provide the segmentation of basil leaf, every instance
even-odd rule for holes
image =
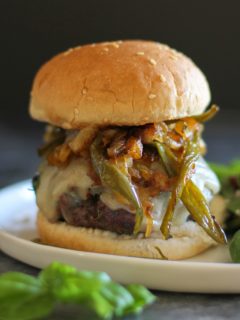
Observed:
[[[100,292],[96,291],[98,292],[92,292],[91,296],[86,299],[84,303],[85,305],[86,306],[94,311],[100,318],[107,319],[112,319],[113,316],[115,311],[114,308],[110,302],[102,296]]]
[[[230,199],[227,205],[227,209],[231,212],[235,214],[240,217],[240,196],[235,196],[231,198]]]
[[[239,176],[240,178],[240,160],[233,160],[230,164],[226,165],[222,164],[210,163],[209,164],[212,169],[216,174],[221,182],[222,183],[227,179],[232,176]]]
[[[210,164],[211,168],[215,171],[221,183],[221,193],[223,197],[228,201],[226,201],[227,205],[226,208],[228,212],[228,216],[225,222],[225,228],[228,233],[231,234],[240,228],[240,160],[234,160],[228,165]]]
[[[134,304],[134,299],[133,297],[126,288],[115,283],[112,282],[107,285],[101,289],[101,293],[111,304],[115,311],[114,312],[116,316],[122,316],[125,314],[125,310]]]
[[[134,299],[134,304],[125,312],[133,313],[137,313],[141,312],[144,306],[147,305],[152,304],[156,299],[156,297],[143,286],[135,284],[131,284],[127,286],[127,290],[131,293]]]
[[[229,248],[231,257],[233,261],[233,262],[240,263],[240,230],[234,234],[234,235],[231,241]]]
[[[33,176],[32,181],[32,186],[35,193],[35,195],[40,184],[40,175],[41,174],[37,173]]]
[[[97,272],[79,271],[73,267],[65,264],[54,262],[39,274],[37,278],[21,273],[12,272],[4,274],[0,276],[0,319],[9,320],[22,320],[41,319],[51,313],[56,303],[71,304],[81,304],[93,310],[101,319],[110,319],[114,316],[123,316],[127,314],[141,311],[143,307],[153,301],[153,296],[148,290],[141,286],[130,286],[126,288],[112,281],[110,277],[104,272]]]
[[[49,290],[55,298],[64,303],[70,302],[74,302],[79,303],[83,299],[89,296],[90,297],[93,291],[97,291],[106,283],[111,281],[110,277],[104,273],[83,271],[79,272],[78,270],[71,266],[55,262],[41,272],[39,277],[44,286],[47,286]]]
[[[22,320],[39,319],[49,314],[52,310],[54,306],[55,302],[52,296],[48,294],[49,293],[40,286],[39,280],[33,277],[20,273],[15,273],[11,272],[0,276],[0,319],[9,320]]]
[[[227,179],[221,182],[221,191],[220,191],[223,196],[223,197],[227,198],[231,198],[235,193],[235,190],[233,188],[232,184],[231,184],[229,179]]]

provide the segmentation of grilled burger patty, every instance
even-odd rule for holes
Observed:
[[[77,194],[73,192],[68,192],[70,193],[65,193],[60,196],[57,207],[58,212],[62,219],[68,223],[75,226],[79,226],[89,228],[96,228],[106,230],[120,234],[132,234],[133,232],[135,221],[135,215],[123,209],[112,210],[105,205],[100,199],[98,195],[92,195],[86,200],[81,200]]]

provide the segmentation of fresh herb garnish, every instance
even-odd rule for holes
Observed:
[[[213,170],[217,175],[220,181],[222,182],[226,181],[229,177],[238,176],[239,178],[240,174],[240,160],[233,160],[230,164],[226,165],[222,164],[210,163],[210,165]]]
[[[32,181],[32,186],[35,193],[35,195],[40,184],[40,175],[41,174],[37,173],[33,176]]]
[[[110,319],[114,316],[124,316],[130,313],[138,313],[142,311],[145,306],[154,302],[155,298],[146,288],[140,285],[129,285],[124,287],[112,281],[110,277],[104,272],[99,272],[79,271],[74,267],[56,262],[54,262],[45,269],[41,271],[37,277],[30,276],[23,273],[15,272],[8,272],[0,276],[0,319],[9,320],[22,320],[41,319],[51,313],[56,305],[60,303],[67,304],[81,304],[93,310],[101,319]]]
[[[240,160],[233,160],[229,165],[211,164],[210,165],[217,175],[221,183],[221,194],[224,198],[226,202],[226,209],[228,213],[228,216],[225,222],[225,230],[231,235],[235,232],[230,243],[229,248],[230,254],[233,262],[240,263]]]
[[[240,228],[240,160],[234,160],[228,165],[210,164],[211,168],[215,171],[221,183],[221,194],[226,200],[226,208],[229,214],[225,224],[226,224],[226,230],[230,233],[234,232]]]
[[[230,243],[229,249],[231,257],[233,262],[238,263],[240,263],[240,230],[238,230],[234,235]]]

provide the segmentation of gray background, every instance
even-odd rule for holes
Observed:
[[[70,47],[81,44],[115,39],[138,38],[150,39],[166,43],[190,56],[201,68],[207,75],[212,89],[213,101],[221,106],[223,111],[234,110],[239,117],[239,109],[240,29],[240,5],[238,0],[225,1],[209,0],[194,1],[190,0],[120,0],[90,0],[86,1],[76,0],[0,0],[1,72],[1,101],[3,116],[3,120],[12,126],[22,127],[36,126],[28,119],[27,108],[32,79],[36,71],[41,64],[55,54]]]
[[[1,114],[0,119],[0,135],[1,159],[0,174],[2,178],[1,185],[31,176],[37,165],[36,149],[41,143],[41,136],[44,125],[31,120],[28,114],[29,94],[34,75],[41,64],[58,52],[73,46],[91,42],[118,39],[140,38],[156,40],[170,45],[182,51],[191,57],[207,75],[212,91],[212,102],[221,106],[221,112],[212,122],[208,124],[204,136],[208,144],[208,153],[207,158],[213,161],[225,162],[240,155],[239,128],[240,109],[239,105],[240,35],[240,5],[238,0],[225,1],[159,0],[123,0],[119,1],[105,0],[90,0],[86,1],[72,0],[0,0],[0,34],[1,44],[0,57],[1,73],[0,82],[1,86],[0,95]]]

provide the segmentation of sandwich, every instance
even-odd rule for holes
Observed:
[[[216,218],[211,210],[211,204],[220,188],[218,179],[203,158],[206,151],[206,145],[202,138],[204,123],[212,118],[219,108],[214,105],[205,111],[210,101],[210,90],[205,76],[189,58],[166,45],[149,41],[132,40],[98,43],[72,48],[54,57],[40,68],[33,82],[30,104],[30,113],[33,119],[47,123],[43,145],[38,149],[41,160],[37,175],[32,179],[38,207],[37,226],[42,243],[69,249],[117,255],[173,260],[190,258],[213,245],[226,243],[226,238],[222,228],[223,216]]]

